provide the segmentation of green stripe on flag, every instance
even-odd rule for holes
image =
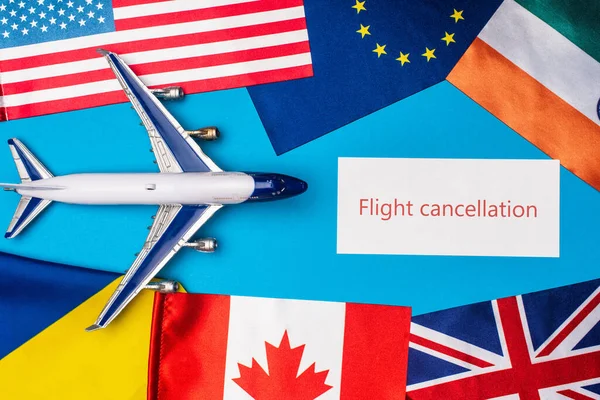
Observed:
[[[583,50],[597,61],[600,62],[600,0],[515,0],[520,4],[563,35]]]

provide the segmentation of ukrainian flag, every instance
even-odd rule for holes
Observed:
[[[0,362],[0,399],[146,399],[148,355],[154,293],[143,290],[114,323],[108,329],[88,333],[83,330],[98,314],[122,278],[117,274],[39,261],[0,253]]]

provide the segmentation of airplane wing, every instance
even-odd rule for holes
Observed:
[[[173,205],[160,205],[143,248],[100,314],[94,325],[90,326],[85,330],[90,331],[102,328],[109,324],[125,307],[156,275],[162,268],[194,234],[222,205],[203,206]]]
[[[98,52],[105,57],[128,98],[141,119],[143,124],[147,130],[160,171],[173,173],[182,172],[218,172],[222,171],[201,149],[197,143],[187,133],[156,97],[141,81],[124,62],[119,56],[114,53],[99,48]]]

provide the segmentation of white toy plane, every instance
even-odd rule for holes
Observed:
[[[224,205],[253,201],[277,200],[301,194],[308,188],[304,181],[286,175],[267,173],[224,172],[203,152],[194,139],[215,140],[219,135],[218,130],[213,127],[192,131],[185,130],[156,98],[170,99],[183,97],[183,91],[178,86],[150,91],[122,60],[119,55],[100,49],[133,106],[147,130],[160,173],[76,174],[54,177],[18,139],[9,139],[8,143],[21,180],[21,184],[0,184],[6,190],[16,191],[22,196],[5,237],[14,238],[45,208],[53,201],[78,204],[153,204],[159,207],[144,246],[93,325],[85,330],[90,331],[106,327],[143,288],[167,291],[177,291],[177,283],[170,281],[150,282],[181,247],[188,246],[202,252],[214,252],[217,246],[216,240],[211,238],[190,241],[195,232]]]

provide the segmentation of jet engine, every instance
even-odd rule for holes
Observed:
[[[207,127],[196,130],[190,131],[185,131],[189,136],[196,139],[200,139],[206,141],[212,141],[218,139],[220,135],[218,128],[214,127]]]
[[[184,93],[182,88],[178,86],[171,87],[167,87],[158,89],[150,89],[150,92],[154,94],[158,98],[162,100],[175,100],[180,99],[184,97]]]
[[[185,243],[184,246],[191,247],[200,252],[207,253],[212,253],[218,248],[217,240],[213,238],[204,238],[193,241]]]
[[[179,284],[175,281],[166,280],[164,281],[160,281],[150,282],[144,287],[147,289],[158,291],[162,293],[172,293],[177,292],[179,288]]]

